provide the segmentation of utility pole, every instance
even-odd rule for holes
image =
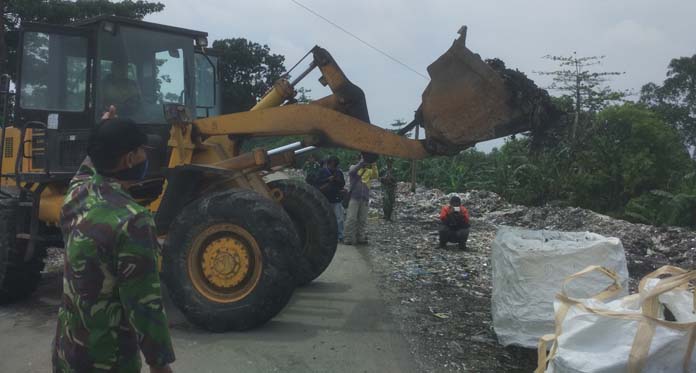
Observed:
[[[411,167],[411,190],[414,194],[416,190],[416,172],[417,162],[416,160],[412,160]],[[415,140],[419,140],[419,125],[415,125]]]

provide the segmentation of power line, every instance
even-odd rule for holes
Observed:
[[[345,33],[370,48],[412,72],[420,76],[425,79],[429,79],[428,77],[401,61],[366,41],[339,25],[325,17],[320,14],[312,9],[308,7],[296,0],[290,0],[295,4],[321,19]]]

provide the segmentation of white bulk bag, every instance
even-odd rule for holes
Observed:
[[[602,265],[618,273],[621,283],[625,288],[629,279],[624,249],[619,239],[605,237],[593,233],[528,230],[508,227],[504,227],[498,230],[492,249],[492,310],[493,326],[501,345],[517,345],[535,349],[540,336],[554,332],[554,315],[553,302],[555,294],[560,290],[560,285],[566,277],[590,265]],[[609,282],[605,276],[594,274],[574,283],[571,288],[571,294],[575,296],[589,296],[606,287]]]
[[[640,293],[609,302],[604,300],[619,292],[618,283],[592,298],[579,299],[569,297],[564,289],[557,295],[555,304],[556,316],[556,332],[541,338],[538,346],[539,360],[536,373],[600,373],[647,373],[696,372],[696,355],[693,350],[696,339],[696,319],[693,289],[688,288],[690,281],[696,280],[696,271],[687,271],[674,267],[666,266],[644,277],[639,287]],[[569,277],[566,282],[593,272],[602,272],[616,281],[616,275],[604,268],[593,266]],[[675,322],[665,321],[663,315],[666,306],[675,317]],[[547,346],[550,341],[554,342],[547,357]],[[665,274],[671,277],[657,279]]]

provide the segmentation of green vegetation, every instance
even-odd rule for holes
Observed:
[[[606,97],[590,106],[579,105],[572,88],[564,89],[568,94],[557,98],[555,102],[567,114],[561,122],[548,126],[544,132],[509,138],[502,147],[487,154],[471,148],[451,158],[435,158],[422,161],[417,169],[417,181],[425,186],[440,188],[448,192],[481,189],[494,191],[513,203],[529,205],[555,204],[577,206],[637,222],[659,225],[674,225],[696,227],[696,164],[687,151],[694,143],[694,121],[696,117],[696,57],[675,59],[670,63],[668,77],[662,86],[650,83],[643,88],[640,103],[613,103],[621,96],[594,83],[586,84],[581,77],[575,81],[586,90],[596,89],[597,93],[587,92],[582,95],[594,98]],[[399,180],[410,180],[410,161],[400,160],[395,165]],[[585,77],[606,76],[580,70]],[[561,74],[565,82],[576,78]]]
[[[221,67],[222,113],[231,113],[250,110],[263,95],[286,70],[284,66],[284,56],[272,53],[267,45],[263,45],[241,38],[232,38],[213,41],[212,47],[220,56]]]

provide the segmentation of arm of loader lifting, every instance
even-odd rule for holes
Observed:
[[[358,151],[412,159],[422,159],[429,155],[422,142],[406,138],[376,126],[330,109],[308,104],[309,105],[289,105],[275,108],[224,115],[196,120],[195,124],[201,134],[210,135],[284,136],[297,135],[314,135],[318,140],[317,146],[333,146],[353,149]]]
[[[314,47],[312,53],[314,58],[309,68],[302,73],[299,78],[292,82],[282,79],[275,83],[273,87],[251,111],[199,119],[193,122],[200,133],[207,136],[220,135],[271,136],[312,135],[319,140],[316,146],[334,146],[352,149],[364,152],[413,159],[422,159],[429,155],[423,142],[406,138],[371,124],[363,91],[348,79],[333,58],[325,49]],[[283,102],[295,96],[294,86],[316,66],[323,73],[319,81],[331,89],[332,94],[307,104],[295,104],[280,106]]]

